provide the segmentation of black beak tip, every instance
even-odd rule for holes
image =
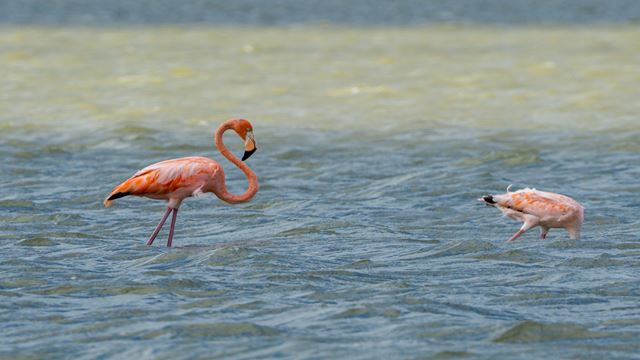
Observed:
[[[242,161],[244,161],[250,157],[257,149],[257,148],[252,149],[254,150],[249,151],[245,151],[243,157],[242,156]]]

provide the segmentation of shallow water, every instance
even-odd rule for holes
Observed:
[[[0,33],[0,247],[0,330],[0,355],[7,357],[62,358],[126,357],[175,359],[197,357],[439,358],[554,357],[632,358],[640,351],[639,230],[640,125],[638,29],[632,28],[538,28],[434,27],[352,29],[323,27],[237,29],[232,27],[189,28],[153,27],[113,29],[4,27]],[[260,178],[261,190],[252,202],[230,207],[211,197],[183,203],[172,250],[162,246],[166,228],[151,249],[143,244],[164,211],[162,202],[126,197],[105,210],[100,203],[114,185],[148,163],[188,155],[209,155],[223,163],[233,191],[242,192],[245,180],[212,147],[214,129],[225,117],[242,116],[253,121],[259,150],[248,162]],[[587,207],[582,241],[570,241],[564,231],[552,230],[544,243],[533,230],[514,243],[503,243],[520,226],[475,201],[482,194],[503,191],[510,183],[569,194]],[[229,135],[226,143],[239,153],[242,144]]]

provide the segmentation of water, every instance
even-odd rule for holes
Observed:
[[[633,358],[640,351],[639,232],[640,123],[638,29],[631,27],[582,27],[514,28],[440,26],[360,29],[320,26],[281,28],[190,27],[148,27],[113,28],[5,27],[0,33],[0,237],[1,356],[33,358],[238,358],[500,358],[504,357]],[[100,203],[113,186],[140,168],[158,160],[193,155],[214,156],[226,169],[232,191],[244,191],[244,177],[213,149],[213,132],[222,119],[239,115],[252,120],[259,149],[248,162],[260,178],[261,190],[251,203],[229,206],[212,197],[184,202],[179,215],[173,249],[164,248],[165,228],[153,247],[143,245],[164,211],[162,202],[126,197],[105,210]],[[581,201],[587,210],[582,240],[572,242],[564,231],[554,229],[543,243],[532,230],[513,244],[503,242],[520,226],[475,201],[481,194],[503,191],[510,183],[564,193]],[[238,153],[242,143],[230,135],[225,141]]]
[[[39,0],[0,0],[0,23],[19,24],[76,24],[93,25],[192,24],[282,25],[330,23],[360,25],[417,25],[442,22],[451,23],[496,24],[620,24],[637,23],[640,19],[640,4],[635,0],[449,0],[351,0],[346,3],[340,0],[237,0],[233,1],[219,0],[138,0],[134,3],[126,0],[103,1],[99,0],[49,0],[44,4]]]

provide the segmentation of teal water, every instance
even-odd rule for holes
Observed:
[[[518,29],[462,28],[345,29],[310,27],[288,29],[176,28],[90,29],[86,28],[5,28],[0,36],[0,153],[2,160],[0,175],[0,356],[8,358],[332,358],[634,358],[640,350],[639,210],[640,140],[636,28],[522,28]],[[167,228],[151,248],[143,245],[165,209],[161,202],[125,197],[106,210],[100,203],[113,186],[150,162],[190,155],[211,156],[223,164],[235,193],[245,189],[244,178],[213,149],[213,131],[221,121],[236,115],[252,120],[259,149],[248,162],[260,178],[261,190],[249,204],[225,205],[211,196],[186,201],[181,208],[172,250],[163,247]],[[482,194],[502,191],[510,184],[566,193],[587,208],[582,240],[572,242],[564,231],[552,229],[546,242],[539,241],[535,230],[510,245],[503,242],[520,226],[475,201]],[[229,148],[241,153],[241,141],[228,137]]]

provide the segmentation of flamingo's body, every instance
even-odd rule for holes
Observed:
[[[540,238],[544,240],[550,228],[565,228],[572,239],[579,239],[584,218],[584,209],[578,202],[567,196],[549,192],[540,191],[535,189],[527,188],[511,192],[507,188],[507,193],[498,195],[488,195],[478,199],[488,205],[496,207],[505,215],[512,219],[522,221],[523,225],[507,242],[513,241],[529,229],[537,226],[541,226]]]
[[[113,200],[130,195],[138,196],[167,201],[168,205],[166,212],[150,238],[147,244],[151,246],[171,211],[173,215],[167,246],[171,246],[177,213],[182,201],[186,198],[209,192],[213,193],[222,200],[231,203],[240,203],[250,200],[258,190],[258,183],[256,175],[242,160],[246,160],[256,149],[255,140],[253,136],[252,127],[248,120],[241,119],[232,119],[225,122],[216,130],[215,141],[216,146],[223,155],[242,170],[248,178],[249,186],[246,192],[240,195],[234,195],[228,192],[226,187],[224,171],[216,161],[203,157],[188,157],[163,161],[151,165],[137,172],[133,176],[114,188],[104,202],[105,207],[110,206]],[[225,131],[230,129],[234,130],[245,142],[245,154],[241,160],[228,150],[222,142],[222,136]]]

